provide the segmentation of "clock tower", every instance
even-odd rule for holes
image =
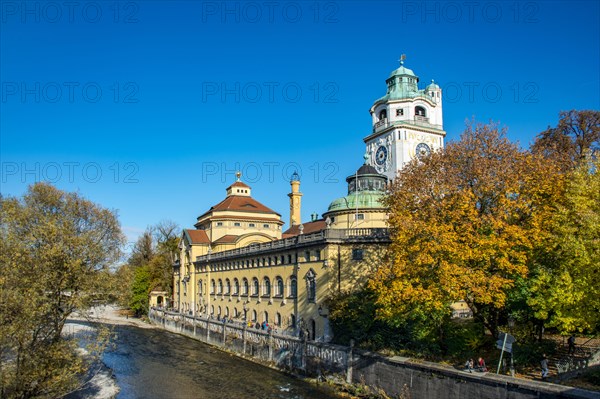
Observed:
[[[432,81],[425,89],[418,89],[419,78],[409,69],[404,66],[404,56],[402,56],[399,68],[393,71],[386,81],[387,87],[386,95],[376,100],[370,110],[372,118],[372,133],[364,138],[369,159],[369,164],[375,167],[379,173],[386,175],[392,181],[400,169],[414,157],[423,157],[434,151],[443,147],[446,133],[443,129],[442,108],[442,92],[440,87]]]

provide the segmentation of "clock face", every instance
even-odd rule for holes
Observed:
[[[431,151],[430,147],[425,143],[421,143],[416,146],[416,154],[417,158],[422,159],[427,156],[430,155]]]
[[[375,156],[376,163],[379,165],[384,165],[387,159],[387,150],[384,146],[380,146],[377,150]]]

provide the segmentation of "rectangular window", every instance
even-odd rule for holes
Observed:
[[[240,227],[241,225],[241,223],[237,222],[235,222],[234,225],[236,227]]]
[[[364,214],[356,214],[355,217],[356,220],[364,220]]]
[[[223,222],[217,222],[217,224],[216,224],[218,227],[223,226]]]
[[[255,225],[254,223],[250,223],[249,226],[250,227],[252,228],[256,226]]]
[[[263,224],[263,228],[269,228],[269,224]]]
[[[291,264],[292,262],[292,255],[290,254],[288,254],[288,264]]]
[[[352,254],[352,259],[355,260],[363,260],[363,249],[353,249]]]
[[[305,253],[305,262],[309,262],[310,260],[310,253],[311,252],[307,251]]]
[[[396,116],[403,116],[404,114],[403,109],[397,109],[396,112]]]
[[[316,250],[315,253],[315,259],[316,261],[320,261],[321,259],[321,254],[320,250]]]

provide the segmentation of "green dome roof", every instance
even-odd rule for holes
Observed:
[[[394,76],[403,75],[408,75],[416,77],[416,76],[412,70],[407,68],[402,65],[397,69],[395,70],[390,74],[390,78]]]
[[[379,209],[383,209],[385,208],[381,201],[385,195],[385,193],[378,191],[358,191],[332,201],[328,208],[328,212],[348,210],[361,209],[370,208]]]
[[[433,89],[440,89],[440,86],[435,83],[433,79],[430,84],[426,87],[426,90]]]

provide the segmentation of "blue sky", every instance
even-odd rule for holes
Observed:
[[[444,125],[448,140],[458,139],[466,119],[495,120],[509,128],[509,137],[527,148],[537,133],[556,123],[561,109],[600,109],[600,9],[598,1],[478,1],[474,2],[366,1],[321,2],[128,1],[27,2],[2,0],[0,28],[0,128],[1,194],[21,195],[28,185],[44,179],[65,190],[76,191],[108,208],[115,208],[130,242],[148,226],[168,218],[189,229],[197,216],[222,199],[238,168],[242,170],[255,198],[288,218],[289,177],[297,168],[302,177],[303,219],[308,220],[312,212],[323,213],[331,201],[346,193],[345,178],[362,165],[363,139],[371,130],[369,106],[385,92],[385,79],[398,65],[400,54],[407,54],[406,65],[420,77],[422,88],[433,79],[443,88]]]

